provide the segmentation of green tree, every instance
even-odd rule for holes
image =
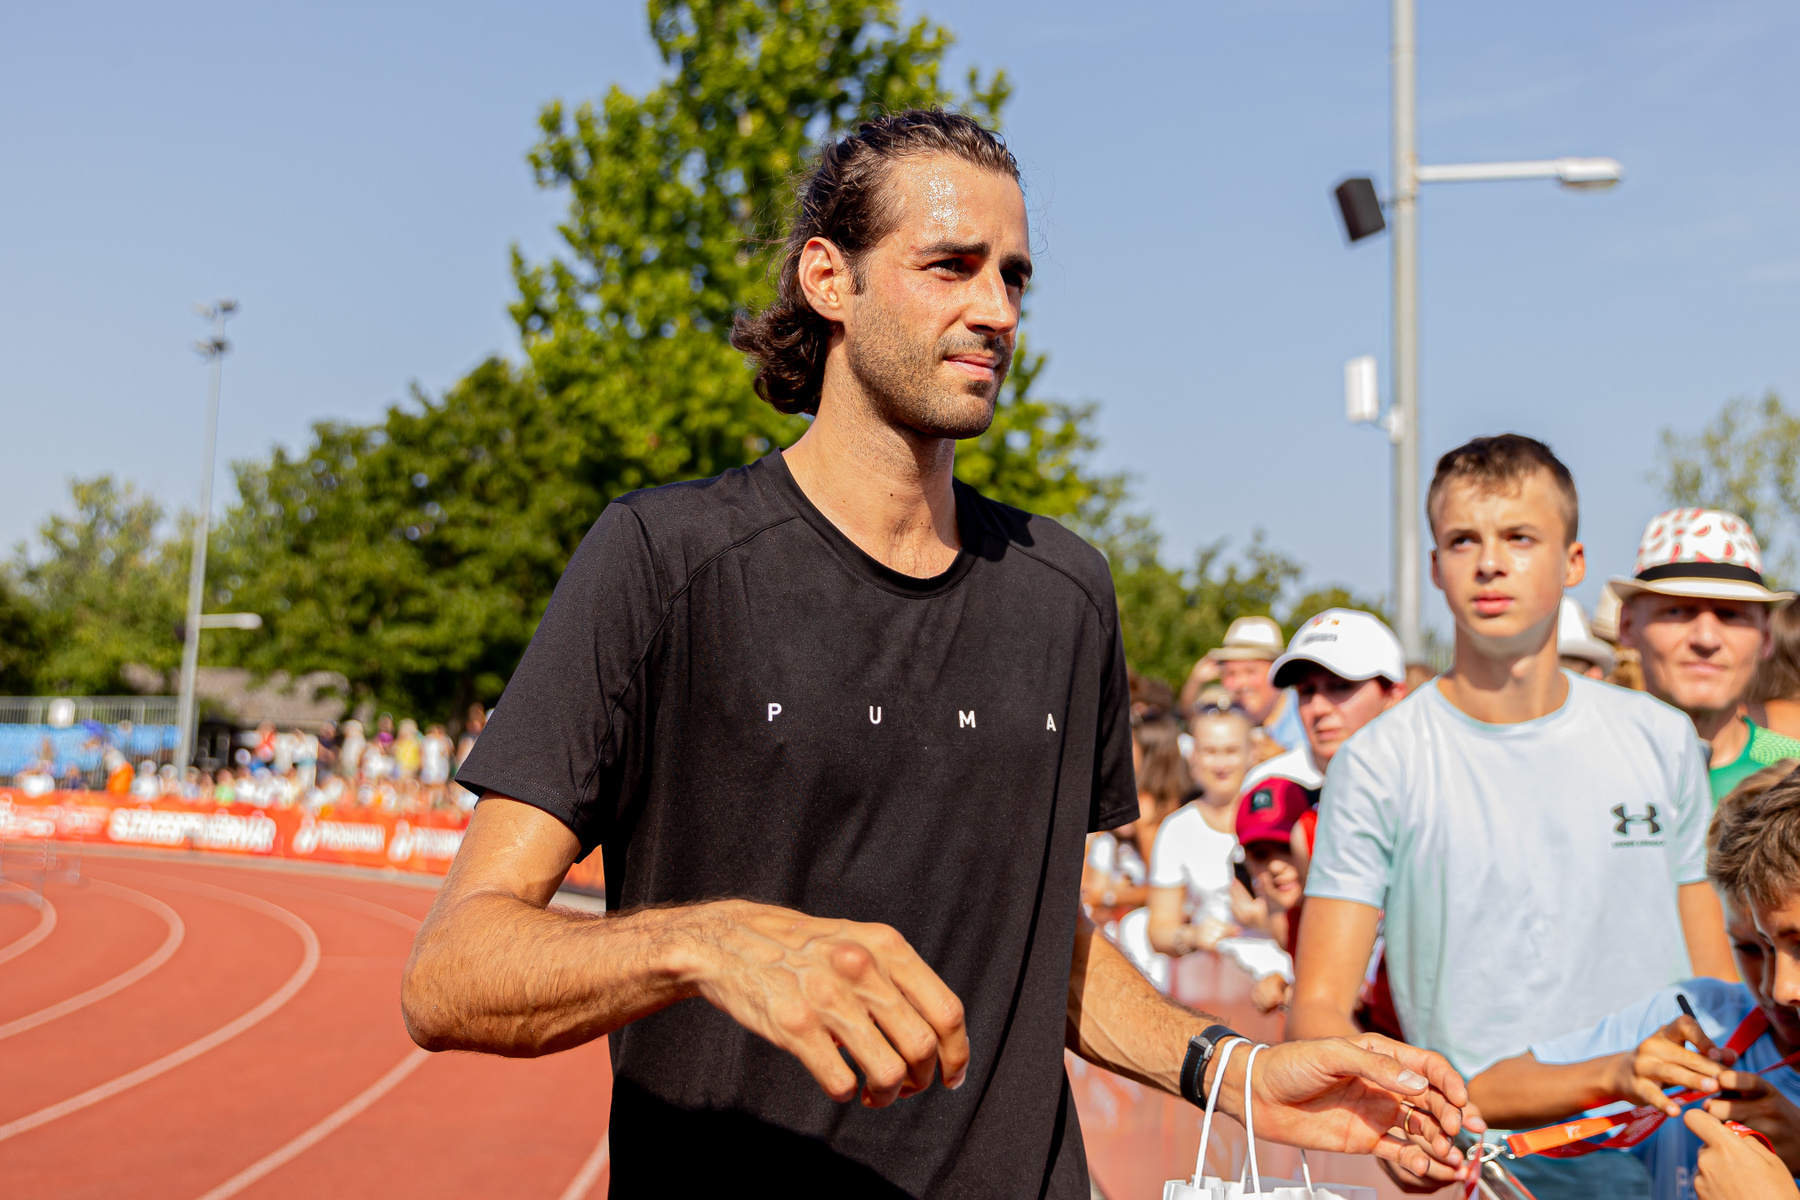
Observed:
[[[125,663],[141,663],[161,672],[180,665],[178,630],[183,614],[188,556],[183,538],[161,536],[166,513],[154,499],[106,475],[71,483],[72,515],[52,514],[40,528],[41,553],[33,556],[23,544],[16,549],[10,572],[23,601],[34,610],[38,650],[24,672],[41,690],[77,694],[113,694],[130,691],[121,672]]]
[[[465,701],[495,699],[533,631],[565,562],[604,504],[627,491],[737,467],[800,435],[806,422],[776,413],[753,394],[749,367],[727,341],[733,314],[767,300],[792,179],[814,142],[878,111],[951,102],[938,76],[951,35],[924,18],[904,26],[892,0],[654,0],[649,27],[670,76],[641,98],[614,88],[599,106],[547,106],[530,160],[540,185],[569,193],[562,253],[539,265],[514,255],[524,367],[488,361],[439,400],[419,394],[375,426],[318,425],[307,451],[238,466],[239,501],[221,531],[209,571],[213,602],[255,607],[268,621],[264,634],[217,650],[261,671],[330,668],[346,675],[354,694],[428,715],[460,711]],[[1028,396],[1044,360],[1022,353],[993,430],[964,447],[959,466],[996,497],[1089,524],[1104,519],[1121,485],[1083,473],[1092,410]],[[994,122],[1007,95],[1005,78],[969,76],[967,106]]]
[[[23,695],[35,693],[37,672],[41,664],[46,644],[44,638],[44,615],[38,605],[24,594],[7,571],[0,571],[0,694]]]
[[[1727,402],[1716,417],[1696,434],[1684,434],[1668,429],[1662,431],[1661,461],[1655,477],[1670,504],[1724,509],[1743,517],[1759,535],[1771,573],[1792,580],[1796,575],[1800,528],[1800,415],[1788,411],[1776,392],[1770,391],[1756,402],[1741,398]]]

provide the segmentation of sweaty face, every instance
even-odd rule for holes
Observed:
[[[1548,471],[1538,470],[1509,491],[1481,487],[1468,480],[1453,480],[1443,489],[1431,515],[1436,544],[1431,556],[1433,581],[1442,591],[1460,630],[1479,640],[1491,654],[1521,656],[1536,652],[1554,635],[1563,590],[1580,582],[1585,572],[1584,552],[1579,543],[1564,544],[1565,530],[1557,489]]]
[[[1792,1045],[1800,1045],[1800,1014],[1793,1006],[1797,998],[1790,994],[1786,1001],[1777,998],[1777,968],[1780,958],[1768,938],[1759,930],[1757,921],[1745,907],[1720,891],[1719,895],[1726,919],[1726,927],[1739,973],[1779,1036]],[[1787,969],[1789,992],[1794,989],[1794,966],[1790,951]]]
[[[1221,683],[1232,695],[1235,703],[1259,723],[1268,717],[1280,694],[1269,682],[1269,672],[1272,662],[1264,660],[1226,661],[1220,665]]]
[[[1258,894],[1273,907],[1281,911],[1290,911],[1302,901],[1304,890],[1304,879],[1295,861],[1291,847],[1278,842],[1256,841],[1244,847],[1246,864]]]
[[[1249,764],[1250,744],[1248,723],[1241,715],[1221,714],[1196,720],[1193,728],[1194,748],[1189,760],[1189,767],[1196,784],[1205,791],[1208,800],[1215,804],[1222,804],[1236,798]]]
[[[1749,688],[1757,666],[1771,646],[1766,606],[1755,602],[1715,600],[1640,593],[1622,611],[1620,639],[1640,653],[1647,691],[1688,713],[1716,713],[1735,709]]]
[[[888,181],[898,222],[892,232],[862,257],[858,289],[843,322],[846,361],[853,376],[883,417],[926,436],[956,438],[974,437],[987,429],[1014,350],[1024,288],[1031,274],[1028,222],[1022,194],[1017,182],[945,154],[907,159],[891,167]]]
[[[1294,684],[1298,710],[1316,761],[1321,768],[1327,766],[1338,748],[1352,735],[1399,699],[1405,689],[1388,685],[1378,678],[1361,681],[1347,680],[1323,668],[1314,668]]]

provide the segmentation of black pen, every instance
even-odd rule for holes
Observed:
[[[1688,1017],[1697,1021],[1697,1018],[1685,994],[1678,992],[1676,998],[1681,1011]]]

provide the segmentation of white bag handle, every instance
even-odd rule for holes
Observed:
[[[1244,1121],[1247,1137],[1247,1155],[1246,1166],[1256,1195],[1263,1194],[1257,1162],[1254,1131],[1252,1086],[1254,1061],[1259,1052],[1267,1047],[1258,1043],[1252,1047],[1248,1056],[1244,1094]]]
[[[1229,1038],[1215,1047],[1215,1055],[1219,1055],[1219,1066],[1209,1093],[1203,1116],[1202,1133],[1195,1170],[1189,1185],[1196,1188],[1201,1187],[1205,1171],[1205,1159],[1210,1137],[1210,1129],[1222,1083],[1231,1056],[1237,1045],[1250,1043],[1249,1038],[1239,1037]]]

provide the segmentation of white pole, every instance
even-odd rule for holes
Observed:
[[[1421,618],[1420,464],[1418,358],[1418,296],[1416,207],[1417,203],[1415,0],[1392,0],[1391,64],[1393,173],[1394,187],[1388,216],[1393,235],[1393,480],[1393,590],[1398,634],[1408,662],[1424,658]]]
[[[196,732],[196,685],[215,456],[215,447],[223,358],[228,346],[224,338],[225,321],[237,305],[228,299],[201,311],[212,318],[212,338],[197,344],[197,349],[211,361],[209,395],[204,439],[201,499],[193,540],[178,709],[179,732],[176,765],[182,771],[193,762]]]

